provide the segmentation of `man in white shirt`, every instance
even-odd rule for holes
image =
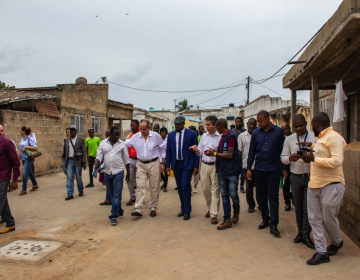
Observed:
[[[248,173],[247,172],[247,164],[248,156],[250,145],[252,132],[257,128],[257,122],[255,118],[250,118],[247,123],[247,131],[244,132],[239,135],[238,140],[238,147],[240,154],[242,154],[243,165],[244,169],[244,174]],[[246,185],[246,199],[249,207],[247,211],[249,212],[247,213],[253,213],[256,205],[254,198],[254,179],[249,181],[245,175]],[[254,173],[255,161],[252,166],[251,171],[254,177]]]
[[[311,227],[308,220],[307,203],[308,184],[310,177],[310,163],[305,163],[301,158],[303,151],[298,143],[303,142],[309,142],[316,143],[316,138],[313,132],[307,130],[307,123],[305,117],[301,114],[297,114],[293,116],[293,127],[296,132],[286,138],[281,156],[282,163],[288,165],[289,163],[291,172],[290,181],[292,192],[293,201],[295,205],[296,218],[298,229],[298,234],[294,240],[294,243],[302,243],[306,245],[310,248],[315,249],[314,244],[310,238]]]
[[[204,152],[211,148],[217,150],[219,143],[221,139],[221,135],[217,131],[215,125],[218,119],[216,116],[208,116],[205,120],[206,124],[206,128],[208,132],[203,134],[198,146],[194,145],[189,148],[194,150],[198,156],[202,157],[203,164],[201,170],[201,183],[203,190],[204,195],[208,210],[205,216],[205,218],[211,217],[211,224],[218,224],[217,215],[219,211],[220,203],[220,191],[218,183],[215,163],[216,161],[216,157],[211,157],[207,156]]]
[[[119,140],[120,132],[119,127],[112,127],[110,131],[110,137],[102,141],[98,149],[96,158],[95,163],[96,168],[101,170],[100,165],[102,161],[104,161],[105,167],[105,175],[104,177],[107,190],[110,195],[112,203],[111,215],[109,217],[111,225],[115,226],[117,223],[116,218],[123,215],[123,211],[121,208],[121,198],[123,186],[124,176],[124,165],[126,168],[127,173],[126,176],[126,182],[128,182],[130,178],[130,164],[127,147],[123,141]]]
[[[148,179],[149,181],[151,195],[150,208],[150,216],[155,217],[159,202],[160,182],[160,175],[164,170],[164,165],[166,157],[166,148],[159,134],[150,130],[150,120],[140,120],[140,133],[135,134],[131,139],[126,140],[126,144],[128,148],[133,147],[135,148],[137,155],[137,166],[136,179],[137,183],[136,194],[135,211],[130,214],[133,216],[138,217],[142,217],[144,199],[145,199],[146,186]],[[162,159],[161,164],[159,159],[160,155]]]

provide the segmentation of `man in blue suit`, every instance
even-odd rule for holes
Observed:
[[[175,125],[175,131],[170,132],[168,135],[166,158],[166,171],[170,176],[170,165],[174,173],[176,182],[181,203],[181,211],[178,215],[178,217],[183,217],[184,220],[190,220],[191,204],[191,181],[192,175],[198,175],[199,158],[190,147],[198,144],[197,136],[195,132],[188,129],[184,128],[185,122],[185,118],[182,116],[177,116],[174,121]]]

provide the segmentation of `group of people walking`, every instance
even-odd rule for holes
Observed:
[[[77,135],[77,128],[74,124],[67,129],[67,137],[64,141],[63,163],[66,176],[67,201],[74,199],[74,179],[76,178],[79,197],[84,196],[84,188],[81,175],[88,161],[90,182],[85,188],[93,187],[93,177],[100,172],[107,191],[105,201],[99,205],[111,205],[110,225],[116,225],[118,217],[124,214],[121,204],[124,177],[129,189],[130,199],[125,205],[134,205],[133,217],[143,217],[146,188],[148,181],[150,189],[150,217],[157,217],[160,189],[167,193],[168,177],[173,170],[180,202],[178,217],[182,217],[185,221],[190,219],[192,210],[191,197],[191,181],[194,176],[200,175],[206,207],[205,218],[210,218],[210,223],[217,226],[218,231],[228,229],[238,222],[240,217],[239,180],[241,192],[246,192],[247,212],[254,213],[257,204],[263,221],[257,226],[260,230],[270,227],[270,233],[275,236],[281,236],[278,229],[279,219],[279,190],[282,186],[285,197],[286,211],[291,209],[291,199],[295,207],[298,233],[294,240],[295,243],[302,243],[318,252],[306,263],[313,265],[330,261],[329,256],[336,254],[343,244],[337,217],[344,192],[345,181],[342,166],[346,144],[343,138],[331,128],[328,115],[323,112],[313,117],[311,125],[314,132],[308,131],[305,117],[299,113],[292,117],[293,135],[289,124],[285,124],[281,128],[271,123],[269,113],[261,110],[255,118],[250,118],[247,122],[247,130],[243,126],[243,118],[237,117],[235,128],[229,129],[227,121],[213,116],[208,116],[205,120],[206,133],[203,127],[201,134],[185,127],[185,117],[179,116],[174,119],[175,130],[168,134],[167,129],[154,126],[152,131],[149,120],[131,120],[131,133],[124,141],[120,140],[120,129],[114,126],[107,133],[106,139],[102,141],[95,136],[92,127],[88,130],[89,138],[85,139]],[[6,196],[7,189],[10,184],[10,175],[13,170],[13,181],[10,188],[16,189],[19,175],[19,160],[14,143],[0,134],[0,158],[5,164],[0,167],[0,176],[5,179],[0,183],[0,205],[2,221],[7,222],[2,234],[15,229],[15,222],[11,215]],[[21,159],[24,165],[23,175],[24,179],[22,194],[26,194],[27,175],[31,178],[33,186],[31,190],[36,190],[38,186],[31,168],[33,161],[24,153],[26,149],[36,149],[36,141],[29,136],[31,132],[30,128],[25,127],[19,148]],[[224,214],[223,219],[219,225],[220,193]],[[330,238],[331,244],[327,247],[326,238],[326,231]],[[309,236],[313,230],[314,243]]]

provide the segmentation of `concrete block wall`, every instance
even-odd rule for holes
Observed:
[[[343,199],[339,215],[339,218],[341,225],[342,230],[360,247],[360,172],[359,168],[360,162],[360,142],[348,145],[348,147],[345,152],[344,166],[344,173],[346,182],[344,198]]]
[[[43,174],[50,172],[61,170],[62,166],[62,153],[63,149],[62,142],[64,138],[64,134],[61,129],[61,119],[45,116],[41,116],[37,113],[6,110],[0,110],[0,123],[4,125],[5,136],[13,140],[18,148],[21,137],[20,131],[22,126],[29,126],[36,136],[37,143],[41,150],[43,155],[40,157],[35,159],[35,174]]]

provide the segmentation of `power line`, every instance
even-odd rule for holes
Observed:
[[[252,83],[258,84],[261,83],[265,82],[265,80],[269,80],[268,78],[264,78],[264,79],[257,80],[255,81],[252,79],[251,78]],[[287,73],[281,73],[283,74],[276,75],[271,78],[271,79],[274,78],[282,76],[283,76]]]
[[[214,90],[208,90],[210,91],[203,92],[199,94],[194,95],[186,97],[181,97],[181,99],[186,99],[194,97],[205,94],[209,92],[211,92]],[[232,83],[224,86],[225,87],[232,85],[236,83],[240,83],[239,87],[245,80],[244,78],[243,80]]]
[[[200,105],[201,104],[206,103],[210,101],[218,98],[235,89],[233,88],[231,88],[231,89],[225,92],[218,96],[202,102],[195,105],[196,106]],[[235,87],[238,87],[243,84],[240,84]]]
[[[257,84],[261,86],[262,86],[267,89],[275,93],[288,99],[292,99],[291,98],[281,94],[267,87],[262,84]]]
[[[241,84],[242,83],[231,86],[227,86],[218,88],[210,89],[199,90],[181,91],[170,91],[164,90],[160,91],[156,90],[142,89],[131,87],[126,86],[111,82],[108,81],[109,84],[113,84],[118,86],[134,90],[149,92],[162,93],[185,93],[198,92],[202,92],[207,91],[207,92],[211,91],[215,91],[223,89],[231,89],[241,85]]]
[[[233,91],[226,97],[217,105],[215,106],[218,106],[228,98],[235,92],[236,92],[236,90],[240,87],[238,86],[237,88],[233,89]]]
[[[261,83],[263,83],[269,80],[270,79],[275,77],[275,75],[276,75],[288,65],[289,63],[290,62],[305,48],[319,33],[322,30],[326,23],[311,37],[311,38],[294,56],[277,71],[274,74],[267,78],[262,81]]]

